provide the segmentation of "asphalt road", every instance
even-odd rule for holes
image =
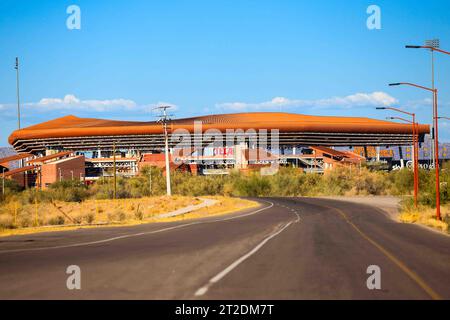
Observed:
[[[0,238],[0,299],[440,299],[450,299],[450,237],[414,225],[395,223],[378,209],[365,205],[333,200],[306,198],[260,198],[261,207],[226,216],[169,223],[148,224],[130,227],[89,229]],[[81,290],[68,290],[66,268],[70,265],[78,265],[81,270]],[[381,271],[381,290],[369,290],[366,285],[367,269],[371,265],[378,265]]]

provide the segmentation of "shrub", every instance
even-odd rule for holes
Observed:
[[[389,172],[377,171],[363,167],[358,170],[346,168],[337,168],[324,174],[305,174],[302,170],[290,167],[280,167],[276,174],[265,176],[256,171],[248,174],[243,174],[236,170],[227,175],[219,176],[193,176],[186,172],[172,171],[172,190],[174,195],[193,196],[216,195],[260,197],[258,196],[309,196],[332,195],[379,195],[383,194],[396,195],[411,195],[413,190],[413,171],[408,169]],[[16,202],[21,206],[33,205],[36,200],[40,203],[53,201],[80,202],[88,198],[101,199],[112,199],[114,195],[113,178],[101,178],[94,184],[88,187],[78,181],[63,181],[54,183],[47,190],[41,191],[34,189],[23,190],[13,181],[5,180],[7,196],[2,199],[0,214],[8,211],[9,204]],[[130,178],[117,177],[117,198],[139,198],[151,195],[164,195],[166,188],[163,170],[156,168],[144,167],[138,176]],[[435,206],[435,182],[434,171],[420,170],[420,203],[426,206]],[[450,200],[450,163],[444,163],[441,172],[441,201],[443,205]],[[138,210],[134,213],[135,219],[141,219],[142,212]],[[23,220],[20,225],[30,225],[30,221]],[[79,219],[87,221],[94,218],[85,216]],[[98,213],[104,212],[105,208],[98,207]],[[116,214],[114,218],[119,221],[120,216]]]
[[[6,202],[12,197],[22,191],[23,189],[15,180],[5,179],[4,182],[4,188],[5,188],[4,192],[4,196],[2,195],[0,195],[0,203],[2,202]]]
[[[234,184],[234,195],[240,196],[255,197],[266,196],[270,196],[272,187],[271,188],[270,178],[267,176],[262,176],[257,173],[252,173],[247,177],[239,176]]]
[[[111,221],[122,221],[126,220],[126,215],[122,210],[118,209],[117,209],[112,212],[113,213],[108,213],[108,220]]]
[[[81,216],[76,216],[78,217],[73,217],[74,223],[77,224],[81,224],[83,219]]]
[[[413,189],[414,183],[414,176],[412,171],[410,170],[404,169],[402,170],[394,171],[390,173],[390,180],[392,184],[391,190],[390,190],[393,195],[405,195],[410,194]]]
[[[84,216],[84,220],[89,224],[93,223],[95,219],[95,214],[93,213],[88,213]]]
[[[15,228],[14,222],[12,217],[9,215],[4,214],[0,216],[0,229],[11,229]]]
[[[48,224],[51,225],[64,225],[65,221],[65,217],[64,217],[60,215],[59,216],[53,217],[52,217],[48,220]]]
[[[138,205],[134,210],[133,208],[135,217],[137,220],[143,220],[144,218],[144,214],[142,210],[141,211],[140,206],[138,203]]]

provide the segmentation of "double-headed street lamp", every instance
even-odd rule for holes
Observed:
[[[417,124],[415,120],[415,113],[411,113],[397,108],[391,107],[378,107],[375,109],[384,110],[390,110],[408,115],[412,117],[412,121],[399,117],[387,117],[392,120],[396,119],[412,124],[412,131],[413,153],[413,160],[414,182],[414,204],[417,209],[419,183],[418,160],[419,155],[418,146],[418,128]]]
[[[411,83],[407,82],[402,82],[398,83],[392,83],[388,86],[393,86],[406,85],[410,86],[429,91],[433,93],[433,106],[434,136],[434,147],[435,157],[434,161],[436,178],[436,217],[439,221],[441,219],[440,210],[440,193],[439,170],[439,153],[438,130],[438,98],[437,94],[438,90],[435,88],[431,88]]]

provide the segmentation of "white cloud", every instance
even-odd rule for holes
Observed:
[[[88,100],[83,100],[72,94],[68,94],[61,98],[43,98],[36,102],[23,103],[21,108],[30,109],[40,112],[65,111],[70,112],[109,112],[116,111],[151,112],[151,110],[162,105],[167,105],[171,106],[171,110],[176,110],[177,106],[174,104],[166,102],[160,102],[149,104],[139,104],[132,100],[123,98],[99,100],[94,99]],[[0,104],[0,110],[13,110],[16,104]]]
[[[120,99],[94,100],[82,100],[71,94],[67,94],[62,98],[42,98],[39,102],[27,103],[23,105],[26,107],[30,107],[45,111],[58,110],[85,110],[102,112],[103,111],[108,111],[112,109],[124,109],[131,110],[136,108],[139,106],[133,100],[118,98]]]
[[[403,105],[408,108],[412,108],[418,110],[430,110],[425,108],[431,108],[433,103],[433,102],[432,98],[423,98],[425,99],[414,100],[408,101]],[[446,108],[450,107],[450,102],[446,101],[438,101],[438,105],[440,110],[444,110],[441,108]]]
[[[235,102],[229,102],[216,104],[216,108],[220,109],[224,109],[232,111],[250,111],[276,109],[286,108],[305,107],[325,108],[332,107],[343,107],[347,108],[369,106],[388,106],[399,102],[397,99],[383,92],[375,92],[371,93],[358,93],[342,97],[336,97],[314,100],[291,99],[283,97],[276,97],[269,101],[257,103]]]

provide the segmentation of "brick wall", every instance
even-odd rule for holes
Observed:
[[[58,161],[47,163],[41,166],[42,187],[45,188],[50,184],[60,180],[60,174],[61,176],[61,180],[71,180],[73,175],[73,180],[80,180],[80,176],[84,178],[85,172],[85,157],[83,155],[79,156],[73,157]]]

